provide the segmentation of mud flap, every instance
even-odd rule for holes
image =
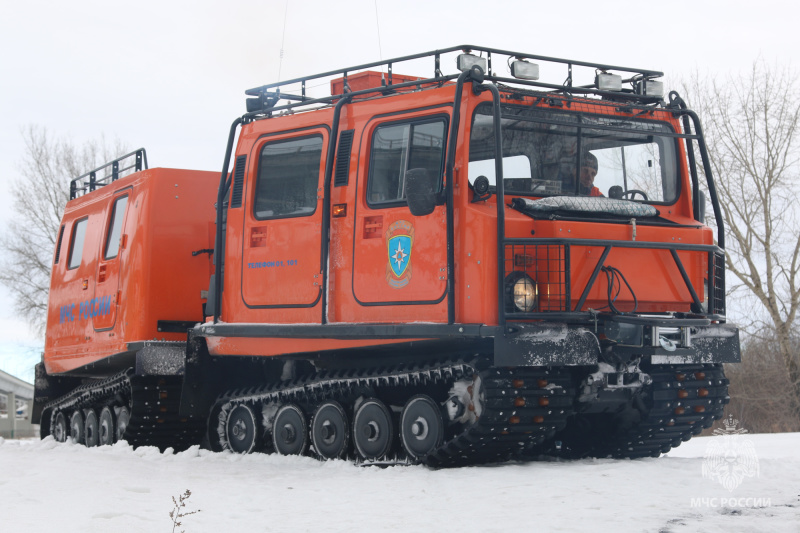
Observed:
[[[564,323],[533,324],[508,324],[494,337],[494,365],[501,367],[524,366],[580,366],[597,364],[600,353],[600,346],[597,337],[586,328],[570,328]]]

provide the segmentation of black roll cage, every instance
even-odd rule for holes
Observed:
[[[270,118],[278,111],[290,112],[302,107],[335,105],[325,170],[322,230],[322,325],[327,323],[327,269],[331,180],[335,153],[338,142],[340,108],[360,97],[373,97],[395,93],[399,89],[441,86],[455,79],[455,95],[445,167],[446,179],[445,197],[447,229],[447,295],[448,325],[455,324],[454,193],[453,189],[456,140],[460,124],[460,105],[464,84],[469,81],[474,92],[490,91],[492,95],[492,109],[495,127],[495,164],[497,211],[498,317],[500,328],[506,325],[504,263],[506,246],[523,243],[570,245],[602,246],[604,251],[578,304],[565,313],[527,313],[513,318],[588,321],[592,314],[579,311],[597,277],[610,250],[615,247],[635,247],[669,249],[697,308],[701,303],[677,254],[678,250],[706,251],[710,258],[724,254],[724,225],[699,118],[676,93],[670,93],[669,109],[682,120],[693,189],[694,218],[699,218],[699,179],[692,142],[696,141],[701,156],[718,231],[717,245],[691,245],[639,242],[633,243],[605,240],[594,240],[583,242],[552,239],[506,239],[505,234],[505,196],[503,180],[502,123],[500,83],[505,91],[515,91],[508,84],[548,89],[548,93],[517,89],[520,94],[534,94],[543,98],[551,97],[570,102],[573,94],[592,95],[627,103],[632,109],[645,111],[664,104],[662,98],[638,94],[633,90],[614,92],[600,90],[597,80],[594,85],[573,86],[573,67],[590,67],[602,72],[615,71],[627,73],[630,77],[623,81],[632,84],[661,77],[662,72],[555,58],[466,45],[462,45],[323,73],[270,84],[247,90],[249,112],[235,120],[231,126],[218,193],[217,201],[213,320],[215,324],[219,322],[221,307],[223,252],[224,244],[222,232],[223,202],[231,183],[228,172],[237,127],[251,121]],[[492,54],[566,65],[568,73],[566,81],[560,85],[535,81],[501,77],[493,74],[491,64]],[[488,73],[476,66],[457,75],[442,75],[441,55],[458,51],[476,51],[487,56]],[[434,77],[410,82],[392,84],[393,64],[432,56],[435,61]],[[387,68],[388,81],[380,87],[351,92],[347,80],[348,73],[378,66]],[[308,81],[337,75],[343,76],[343,92],[320,98],[311,98],[306,91]],[[301,83],[301,94],[281,93],[281,87]],[[724,320],[724,314],[705,313],[701,321]],[[724,310],[724,289],[720,297],[722,301],[718,308]],[[280,99],[289,102],[279,106]]]

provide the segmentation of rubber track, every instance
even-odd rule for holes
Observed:
[[[659,365],[647,370],[653,381],[650,386],[652,406],[639,424],[597,448],[592,455],[622,458],[657,457],[701,432],[723,416],[724,407],[730,400],[728,393],[729,380],[725,378],[722,365]]]
[[[350,371],[314,376],[304,380],[269,386],[256,390],[233,390],[220,396],[211,412],[210,429],[212,442],[216,439],[217,448],[226,449],[225,424],[228,414],[236,405],[245,404],[255,408],[258,413],[264,405],[294,403],[304,407],[307,413],[322,401],[333,400],[352,406],[358,397],[373,395],[380,398],[391,388],[404,387],[448,389],[457,381],[481,379],[482,411],[476,423],[464,428],[419,462],[438,467],[458,466],[506,460],[510,458],[528,456],[566,425],[567,418],[572,414],[574,391],[569,373],[565,370],[530,368],[476,370],[476,364],[459,361],[424,366],[383,368],[357,372]],[[390,464],[406,464],[414,461],[402,453],[366,463]]]
[[[116,407],[127,406],[131,412],[131,417],[123,437],[132,446],[155,446],[162,450],[171,447],[179,451],[200,443],[205,425],[205,420],[183,417],[178,414],[182,378],[178,376],[163,377],[149,376],[136,376],[133,369],[128,369],[106,379],[82,385],[64,396],[47,404],[44,409],[51,410],[51,428],[58,411],[70,412],[76,409],[94,408],[99,412],[105,405],[112,405]]]

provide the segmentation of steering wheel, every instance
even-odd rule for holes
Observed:
[[[626,198],[624,197],[630,196],[630,200],[634,200],[634,199],[637,194],[642,196],[643,201],[648,201],[648,197],[644,191],[636,189],[629,189],[621,194],[621,198]]]

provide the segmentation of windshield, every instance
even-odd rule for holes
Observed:
[[[668,123],[627,118],[545,110],[530,107],[502,105],[502,129],[504,189],[507,194],[530,196],[601,196],[657,203],[672,204],[677,198],[676,137]],[[493,187],[496,183],[495,173],[494,130],[491,103],[479,105],[474,115],[470,140],[469,182],[473,183],[478,176],[484,175]]]

